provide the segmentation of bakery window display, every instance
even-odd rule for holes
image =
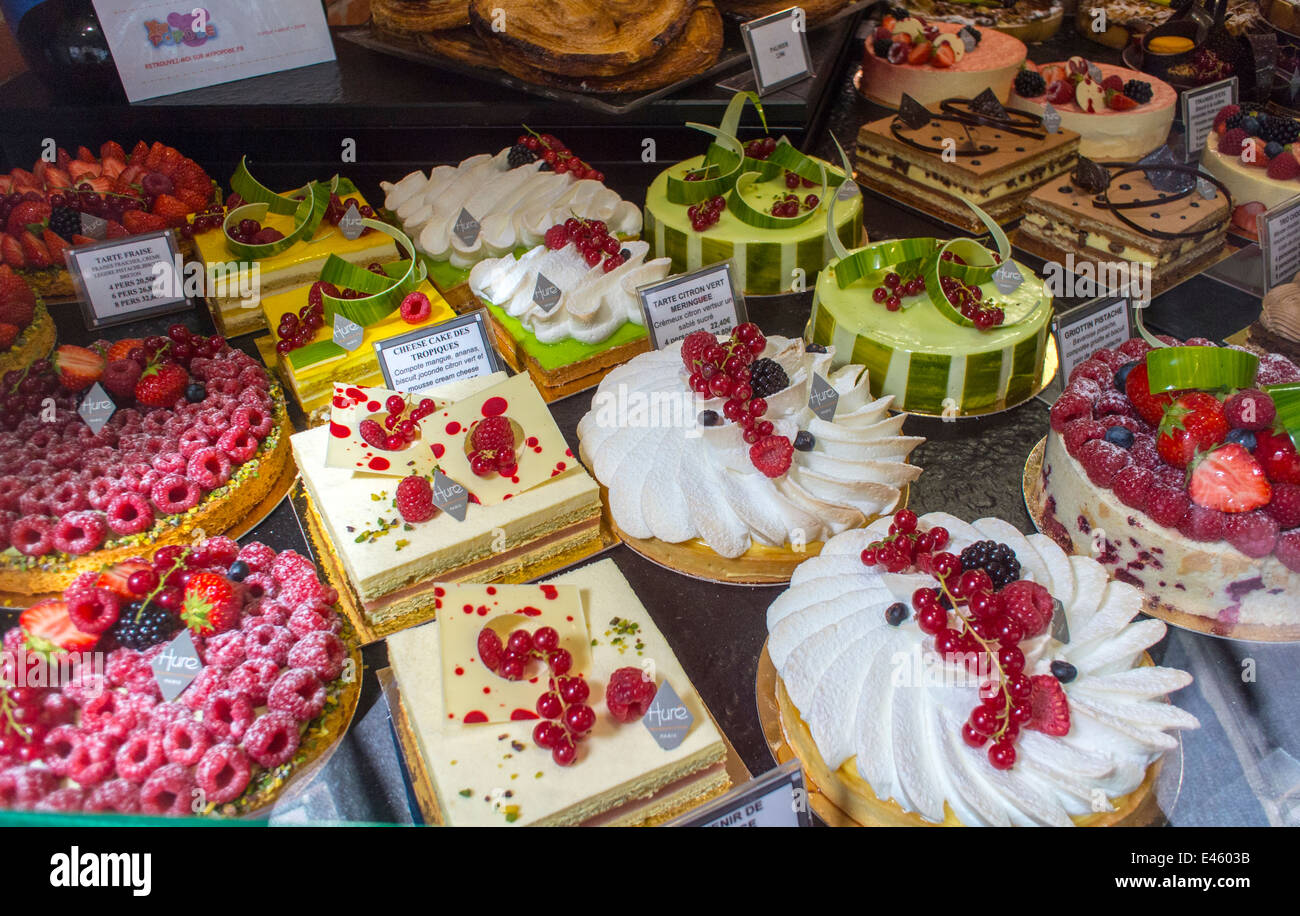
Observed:
[[[946,242],[924,238],[887,241],[851,251],[841,250],[818,280],[807,336],[814,344],[834,350],[832,365],[859,363],[866,367],[872,396],[888,399],[893,409],[950,417],[988,413],[1014,406],[1037,394],[1054,373],[1046,368],[1051,340],[1052,296],[1028,266],[1011,260],[1009,240],[991,217],[968,202],[964,205],[993,236],[998,251],[990,251],[972,239],[958,238]]]
[[[1142,589],[1147,612],[1188,628],[1237,638],[1279,640],[1300,638],[1300,464],[1295,445],[1300,369],[1284,356],[1217,347],[1207,340],[1133,339],[1115,350],[1100,350],[1073,371],[1065,392],[1054,404],[1044,452],[1026,468],[1026,497],[1039,528],[1067,550],[1096,557],[1112,577]]]
[[[812,282],[832,253],[831,233],[850,246],[863,236],[861,196],[855,195],[840,208],[838,221],[829,230],[824,217],[831,197],[843,186],[848,174],[820,159],[799,153],[787,140],[767,136],[742,143],[735,137],[746,100],[752,102],[766,125],[761,104],[754,93],[737,93],[730,102],[719,127],[688,124],[714,137],[705,154],[677,163],[656,176],[646,193],[645,234],[653,258],[670,258],[673,272],[684,272],[731,259],[735,285],[746,295],[772,295],[798,291]]]
[[[973,97],[988,88],[998,100],[1006,100],[1011,92],[1012,82],[1026,58],[1026,46],[1019,40],[994,29],[942,22],[932,22],[911,14],[898,18],[893,14],[886,14],[864,45],[861,71],[857,79],[858,90],[872,101],[895,109],[906,94],[926,106],[954,96]]]
[[[0,592],[21,598],[65,589],[79,574],[156,547],[190,543],[197,533],[245,532],[282,498],[293,475],[288,442],[289,422],[282,394],[256,359],[227,345],[219,336],[205,337],[177,323],[165,336],[98,342],[88,348],[63,343],[51,355],[2,376],[6,407],[0,418],[0,517],[3,521],[4,549],[0,554]],[[97,382],[115,406],[111,416],[97,431],[80,415],[79,408]],[[44,404],[51,397],[56,408],[51,421]]]
[[[948,514],[903,512],[861,530],[842,533],[796,571],[789,588],[769,607],[767,654],[775,671],[775,695],[783,738],[804,766],[812,785],[849,819],[866,826],[1120,826],[1156,824],[1161,818],[1156,789],[1163,756],[1179,747],[1176,730],[1198,728],[1198,720],[1164,699],[1193,681],[1188,672],[1151,665],[1144,651],[1163,639],[1167,627],[1159,620],[1135,620],[1143,606],[1138,588],[1108,579],[1104,567],[1087,556],[1071,557],[1040,533],[1027,537],[1001,519],[985,518],[969,524]]]
[[[436,622],[392,635],[387,642],[400,701],[395,704],[395,725],[415,777],[415,794],[428,820],[444,826],[650,826],[690,810],[729,789],[727,745],[668,643],[612,559],[606,559],[533,585],[495,586],[445,585],[444,602],[452,610]]]
[[[1251,238],[1258,237],[1257,216],[1300,193],[1300,121],[1290,117],[1267,113],[1255,108],[1229,104],[1219,111],[1201,156],[1202,167],[1226,186],[1233,199],[1232,232]]]
[[[336,592],[320,582],[310,561],[292,551],[277,552],[257,541],[241,545],[224,536],[184,546],[176,545],[82,572],[61,596],[42,600],[24,610],[3,638],[0,696],[5,722],[0,732],[0,808],[46,812],[236,817],[265,812],[289,784],[324,756],[347,729],[360,689],[360,661],[349,630],[334,608]],[[184,658],[186,637],[200,670],[182,687],[155,673],[162,653]]]
[[[639,356],[607,374],[577,430],[582,458],[605,489],[612,523],[628,545],[664,566],[693,576],[725,582],[786,582],[793,568],[835,534],[893,510],[905,501],[907,487],[921,472],[906,459],[922,439],[899,435],[903,417],[889,415],[890,398],[874,399],[865,367],[852,363],[835,368],[835,350],[797,340],[767,336],[747,322],[722,339],[701,330],[666,348]]]

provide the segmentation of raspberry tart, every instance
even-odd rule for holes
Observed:
[[[174,546],[82,574],[63,595],[33,604],[4,635],[0,692],[0,807],[21,810],[186,816],[242,816],[268,807],[291,779],[342,736],[359,694],[359,659],[346,626],[333,607],[337,594],[319,581],[311,561],[291,551],[278,553],[261,543],[240,544],[218,536],[188,547]],[[184,649],[171,645],[186,632],[202,669],[177,695],[156,676],[165,652],[183,658]]]
[[[1275,353],[1261,356],[1195,339],[1183,343],[1161,336],[1159,348],[1138,337],[1113,350],[1100,350],[1074,370],[1065,391],[1051,409],[1051,425],[1038,474],[1027,468],[1027,500],[1041,530],[1070,552],[1094,556],[1111,576],[1143,590],[1147,612],[1196,630],[1249,639],[1300,639],[1300,457],[1284,423],[1295,421],[1290,403],[1300,372],[1293,362]],[[1151,384],[1167,363],[1181,360],[1238,361],[1236,378],[1209,379],[1186,375],[1173,390]]]
[[[290,464],[287,414],[281,393],[255,358],[228,346],[222,338],[197,335],[177,323],[166,336],[98,343],[89,348],[63,344],[50,357],[0,376],[4,399],[0,422],[0,592],[18,596],[40,595],[66,588],[78,574],[158,546],[190,543],[197,534],[227,532],[248,522],[249,515],[285,489]],[[93,431],[78,411],[100,385],[115,410],[99,432]]]
[[[835,350],[797,340],[766,336],[748,322],[721,340],[702,330],[664,349],[641,355],[607,375],[577,428],[581,456],[605,489],[611,519],[629,545],[660,563],[689,574],[722,581],[784,582],[796,565],[830,536],[894,510],[905,500],[905,489],[921,472],[906,459],[924,439],[899,435],[903,417],[889,415],[892,398],[872,399],[869,375],[860,364],[834,367]],[[838,398],[829,420],[817,415],[809,404],[831,388]]]
[[[988,518],[970,524],[941,512],[918,517],[906,510],[860,530],[840,534],[796,571],[789,588],[769,607],[767,653],[778,677],[775,688],[781,731],[817,789],[848,817],[866,826],[1106,826],[1150,824],[1160,818],[1155,791],[1162,756],[1179,745],[1173,730],[1199,727],[1195,717],[1164,701],[1165,695],[1192,683],[1186,671],[1152,666],[1144,651],[1162,639],[1167,627],[1159,620],[1134,620],[1142,608],[1142,593],[1126,583],[1107,580],[1106,569],[1088,557],[1069,557],[1043,534],[1025,536],[1004,521]]]

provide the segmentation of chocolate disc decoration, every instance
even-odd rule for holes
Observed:
[[[1091,194],[1102,194],[1107,191],[1110,181],[1110,173],[1106,167],[1086,157],[1079,155],[1076,167],[1071,176],[1072,182],[1081,189]]]
[[[932,117],[931,113],[915,99],[904,92],[901,98],[898,115],[907,127],[913,130],[918,130],[926,126],[930,121]]]

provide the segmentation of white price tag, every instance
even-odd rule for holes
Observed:
[[[1057,340],[1060,362],[1060,377],[1064,385],[1075,367],[1086,360],[1099,349],[1117,347],[1132,337],[1132,331],[1128,298],[1112,298],[1099,299],[1057,316],[1054,322],[1054,330]]]
[[[690,273],[675,275],[658,282],[641,287],[637,290],[652,345],[657,349],[661,349],[701,329],[717,335],[725,334],[747,320],[743,296],[734,289],[730,260],[704,267]]]
[[[1184,127],[1184,159],[1189,162],[1199,159],[1200,153],[1212,131],[1215,117],[1224,106],[1238,102],[1238,81],[1236,76],[1194,89],[1185,90],[1180,95],[1180,112]]]
[[[804,11],[797,6],[741,24],[742,36],[751,60],[759,96],[764,95],[814,75],[807,43]]]
[[[443,323],[373,343],[386,387],[394,390],[416,393],[464,379],[490,374],[501,369],[499,359],[492,345],[489,318],[485,310],[479,309]]]
[[[1300,269],[1300,195],[1282,203],[1260,215],[1260,242],[1264,264],[1265,291],[1292,281]]]
[[[669,822],[666,826],[693,827],[792,827],[813,826],[808,804],[808,794],[801,766],[797,760],[791,761],[746,783],[687,815]]]
[[[185,310],[190,306],[184,292],[182,261],[172,230],[161,231],[68,248],[65,252],[65,258],[88,328],[101,328],[150,316]]]

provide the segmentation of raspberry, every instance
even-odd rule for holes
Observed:
[[[218,536],[206,540],[203,544],[203,548],[208,558],[210,566],[214,568],[227,569],[237,559],[239,551],[239,545],[229,537]]]
[[[135,492],[120,492],[109,504],[106,513],[108,527],[116,534],[125,536],[141,533],[150,529],[154,525],[153,511],[144,497]]]
[[[196,768],[195,775],[198,785],[203,791],[209,803],[219,805],[235,800],[244,792],[250,779],[251,769],[247,756],[241,748],[232,744],[218,744],[210,747]]]
[[[239,372],[237,380],[242,388],[256,388],[263,391],[267,390],[269,383],[265,372],[260,367],[254,366],[249,366]]]
[[[151,467],[140,475],[136,488],[136,492],[143,496],[148,497],[154,486],[166,476],[161,472]]]
[[[40,556],[51,552],[54,548],[54,526],[51,520],[42,516],[26,515],[16,520],[9,529],[9,538],[12,546],[26,556]]]
[[[118,490],[114,482],[104,477],[100,477],[91,481],[87,490],[87,501],[91,508],[101,511],[105,511]]]
[[[179,454],[186,459],[192,458],[194,454],[210,445],[211,441],[207,435],[196,428],[191,428],[182,433],[178,441]]]
[[[52,772],[19,766],[10,768],[0,773],[0,807],[9,808],[27,808],[32,806],[55,789],[58,781]]]
[[[18,510],[25,515],[34,516],[49,516],[48,500],[50,488],[43,483],[28,487],[20,496],[18,502]],[[36,472],[29,471],[34,477]]]
[[[1217,148],[1220,153],[1230,156],[1240,155],[1244,142],[1248,138],[1246,133],[1241,127],[1235,127],[1225,132],[1220,139]]]
[[[1135,417],[1136,413],[1129,400],[1123,393],[1113,390],[1103,392],[1094,405],[1094,413],[1096,417],[1119,416]]]
[[[67,759],[68,776],[83,787],[96,785],[108,779],[113,775],[115,764],[115,748],[113,743],[99,735],[91,735],[80,741],[72,751]]]
[[[516,446],[514,433],[509,420],[503,416],[485,417],[474,426],[470,434],[471,447],[476,451],[490,451],[496,454],[513,453]]]
[[[1176,528],[1187,512],[1190,505],[1190,501],[1185,491],[1157,485],[1149,490],[1145,512],[1156,522],[1167,527]]]
[[[1259,367],[1257,371],[1256,383],[1262,385],[1288,384],[1300,381],[1300,369],[1290,360],[1280,354],[1269,353],[1260,357]]]
[[[83,738],[82,731],[69,724],[64,724],[51,729],[42,740],[45,753],[44,761],[51,771],[61,777],[68,776],[71,755]]]
[[[1095,381],[1105,390],[1113,384],[1114,370],[1106,363],[1100,360],[1090,358],[1076,366],[1072,371],[1067,384],[1073,385],[1080,378],[1089,378]]]
[[[716,345],[717,341],[714,335],[706,331],[701,330],[692,333],[682,341],[681,352],[682,360],[688,374],[697,372],[702,361],[704,352],[710,347]]]
[[[170,515],[182,513],[196,506],[201,496],[201,492],[197,484],[175,474],[168,474],[152,486],[150,496],[155,506],[162,515]]]
[[[180,703],[192,710],[199,710],[207,698],[214,691],[222,689],[223,673],[220,669],[213,667],[205,667],[180,696]]]
[[[230,422],[241,425],[246,424],[248,431],[259,440],[265,438],[270,432],[273,426],[273,419],[269,411],[253,405],[237,408],[232,414]]]
[[[291,648],[296,640],[293,634],[287,628],[264,624],[246,632],[245,651],[248,659],[253,660],[263,659],[272,661],[277,665],[283,665]]]
[[[1100,487],[1110,487],[1116,474],[1132,461],[1126,450],[1103,439],[1090,439],[1079,448],[1077,458],[1083,467],[1091,482]]]
[[[277,554],[271,566],[270,571],[274,579],[279,582],[284,582],[308,575],[315,577],[315,567],[311,560],[292,550],[286,550]]]
[[[1211,542],[1223,539],[1227,520],[1226,513],[1192,504],[1187,513],[1178,525],[1179,532],[1193,540],[1203,542]]]
[[[298,726],[290,715],[273,709],[259,718],[250,726],[243,739],[243,746],[255,762],[267,768],[279,766],[289,761],[297,751],[300,736]]]
[[[179,719],[171,724],[163,734],[163,747],[169,761],[185,766],[192,766],[197,763],[211,742],[203,725],[194,719]]]
[[[170,763],[157,769],[149,776],[141,787],[139,795],[140,809],[145,814],[182,816],[192,813],[193,792],[195,784],[188,770],[182,765]]]
[[[1051,428],[1059,433],[1063,432],[1065,425],[1074,420],[1093,418],[1091,401],[1084,398],[1076,393],[1067,391],[1053,404],[1049,412]]]
[[[606,685],[605,698],[607,707],[612,717],[622,723],[634,722],[642,718],[648,710],[657,692],[657,688],[653,680],[641,669],[633,667],[623,667],[612,672]]]
[[[225,484],[229,479],[231,468],[230,459],[216,449],[209,447],[196,452],[190,459],[187,468],[187,476],[206,490],[214,489]]]
[[[291,611],[278,601],[267,598],[261,598],[248,605],[246,612],[249,616],[245,617],[241,624],[242,630],[246,632],[250,631],[259,625],[268,624],[279,627],[286,626],[291,618]]]
[[[218,440],[217,446],[234,464],[241,464],[252,458],[256,453],[259,447],[259,441],[248,430],[238,431],[234,429],[229,429]]]
[[[1245,389],[1236,393],[1225,402],[1224,407],[1225,415],[1231,428],[1256,431],[1271,428],[1276,417],[1276,407],[1271,397],[1264,392],[1254,389]]]
[[[1081,396],[1091,404],[1096,404],[1103,392],[1103,386],[1093,378],[1085,376],[1079,376],[1070,384],[1066,387],[1065,392]]]
[[[317,630],[302,636],[289,652],[287,663],[294,668],[310,669],[322,682],[330,682],[341,675],[347,656],[346,647],[340,639],[332,633]]]
[[[780,435],[769,435],[761,438],[750,447],[749,454],[751,462],[761,473],[770,478],[778,478],[790,469],[794,449],[790,440]]]
[[[120,598],[114,593],[105,589],[84,589],[65,593],[69,617],[76,628],[84,633],[97,634],[105,632],[117,621],[120,611]]]
[[[1145,507],[1148,492],[1154,481],[1152,473],[1147,469],[1131,463],[1119,471],[1112,480],[1111,486],[1117,498],[1125,505],[1140,510]]]
[[[1225,526],[1225,538],[1238,550],[1249,557],[1258,558],[1266,556],[1272,552],[1278,540],[1279,532],[1277,522],[1261,509],[1247,512],[1230,515]]]
[[[48,501],[49,507],[52,515],[61,516],[87,508],[89,504],[83,489],[75,483],[65,482],[56,486],[50,494]]]
[[[256,706],[263,705],[280,670],[279,664],[267,659],[249,658],[233,670],[226,679],[229,688],[245,696]]]
[[[243,546],[239,553],[237,558],[243,561],[249,568],[251,572],[264,572],[272,569],[276,554],[271,548],[259,542],[252,542]]]
[[[55,790],[46,795],[37,802],[33,808],[37,811],[63,813],[82,812],[87,794],[83,789],[70,786]]]
[[[423,292],[416,291],[407,295],[401,302],[399,306],[399,312],[404,321],[413,325],[427,321],[432,312],[432,306],[427,296]]]
[[[1107,427],[1099,421],[1091,419],[1078,419],[1070,422],[1062,433],[1062,437],[1069,454],[1076,457],[1079,449],[1086,441],[1104,438]]]
[[[1269,161],[1266,172],[1270,179],[1279,180],[1289,180],[1300,176],[1300,161],[1296,160],[1294,156],[1284,151]]]
[[[142,372],[142,367],[135,361],[128,359],[120,359],[108,363],[105,368],[99,380],[107,392],[117,398],[133,398],[136,384]]]
[[[311,608],[307,607],[300,607],[289,617],[288,628],[295,636],[300,638],[310,633],[320,631],[330,632],[331,622]]]
[[[166,762],[163,741],[159,734],[146,731],[137,731],[130,736],[118,750],[115,759],[116,772],[121,777],[135,783],[142,783],[152,773]]]
[[[1131,460],[1135,464],[1146,469],[1153,470],[1162,465],[1155,443],[1155,439],[1149,435],[1138,435],[1129,450]]]
[[[252,702],[243,694],[232,691],[222,691],[211,695],[203,707],[203,725],[213,741],[239,741],[256,716]]]
[[[161,736],[172,723],[190,716],[190,711],[178,702],[157,703],[149,712],[145,727],[148,731],[156,733]]]
[[[270,709],[282,711],[289,714],[298,722],[307,722],[319,715],[324,707],[326,699],[326,692],[319,679],[311,670],[304,668],[292,668],[280,676],[269,693],[267,704]]]
[[[279,586],[268,572],[254,572],[245,577],[242,583],[245,595],[251,599],[274,598],[279,592]]]
[[[1284,482],[1274,482],[1272,486],[1272,498],[1268,505],[1264,506],[1264,511],[1276,521],[1280,529],[1284,531],[1293,528],[1300,527],[1300,485]]]
[[[153,468],[165,474],[182,474],[187,466],[187,458],[177,451],[162,452],[150,461]]]
[[[136,785],[125,779],[117,778],[95,787],[86,799],[84,810],[95,813],[114,813],[129,814],[139,812],[139,790]]]
[[[1285,567],[1293,572],[1300,572],[1300,531],[1291,531],[1282,535],[1278,540],[1275,553],[1278,559]]]
[[[82,705],[81,726],[89,730],[96,730],[102,728],[108,724],[111,718],[122,710],[122,695],[112,690],[105,690],[97,695],[89,697]]]
[[[224,668],[234,668],[245,660],[244,635],[237,631],[229,631],[212,636],[206,640],[204,663],[211,666],[215,665]]]
[[[1152,469],[1155,485],[1181,492],[1186,486],[1186,472],[1182,469],[1162,463]]]
[[[1025,637],[1032,637],[1046,631],[1052,620],[1053,608],[1053,598],[1046,588],[1034,582],[1022,579],[1010,583],[996,595],[999,610],[1019,622],[1023,628]]]

